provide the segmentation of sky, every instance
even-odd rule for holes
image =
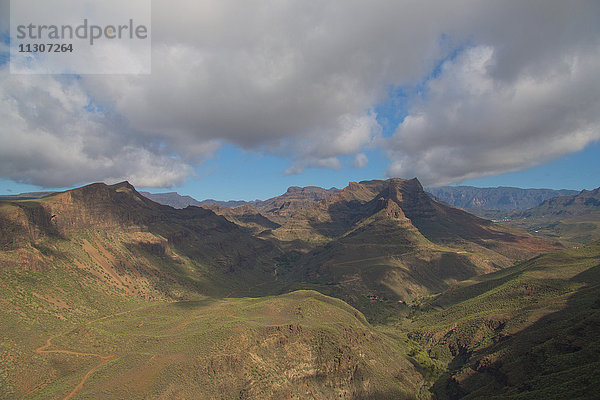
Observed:
[[[139,189],[155,192],[174,191],[201,199],[263,199],[283,193],[289,186],[345,187],[348,182],[392,177],[417,178],[426,186],[451,185],[538,187],[582,190],[600,186],[600,23],[600,1],[533,0],[510,2],[471,0],[441,1],[353,0],[242,1],[152,0],[152,74],[134,75],[16,75],[9,72],[9,1],[0,2],[0,191],[4,194],[69,188],[99,181],[111,183],[127,180]]]

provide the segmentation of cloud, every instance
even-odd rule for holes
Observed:
[[[363,153],[359,153],[355,156],[353,166],[356,168],[365,168],[368,163],[368,157]]]
[[[225,143],[256,152],[264,152],[288,158],[290,165],[285,173],[300,173],[306,168],[345,168],[341,160],[352,159],[357,167],[366,165],[365,150],[384,145],[390,157],[389,175],[418,176],[428,183],[441,183],[523,168],[584,147],[596,138],[599,88],[592,71],[598,67],[598,1],[554,1],[502,2],[467,0],[428,2],[371,1],[271,2],[156,0],[152,2],[152,75],[83,75],[76,80],[49,76],[18,77],[0,68],[0,112],[3,124],[0,128],[0,176],[45,186],[75,184],[92,180],[134,179],[139,186],[168,186],[180,183]],[[409,103],[409,115],[391,139],[383,140],[375,109],[386,98],[390,87],[419,89]],[[0,28],[7,25],[0,17]]]
[[[116,182],[127,179],[141,186],[167,186],[182,181],[193,172],[192,167],[141,138],[139,133],[124,128],[122,121],[113,119],[110,115],[85,111],[89,107],[91,100],[81,88],[77,80],[59,80],[46,75],[25,76],[21,75],[0,79],[0,118],[2,125],[0,132],[0,170],[3,176],[18,182],[30,183],[47,187],[61,187],[94,181]]]
[[[566,153],[575,152],[600,139],[600,84],[595,77],[600,67],[600,48],[559,54],[553,62],[533,75],[523,71],[510,80],[499,78],[493,74],[499,66],[497,52],[493,46],[475,46],[464,51],[455,59],[444,62],[439,76],[427,83],[423,100],[412,109],[389,142],[389,155],[392,162],[387,174],[397,176],[418,175],[426,185],[441,185],[477,177],[513,171],[537,165]]]
[[[294,160],[292,167],[285,171],[286,174],[299,174],[306,168],[313,168],[342,169],[343,165],[337,156],[351,154],[358,154],[362,149],[372,147],[381,135],[381,129],[377,123],[375,114],[370,113],[363,115],[356,116],[350,115],[344,115],[333,121],[331,127],[318,130],[308,133],[306,137],[290,139],[287,144],[279,146],[278,151],[282,151]]]

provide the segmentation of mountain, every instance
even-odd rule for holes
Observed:
[[[22,200],[37,199],[54,193],[56,192],[31,192],[27,193],[23,193],[15,195],[0,195],[0,201],[9,201]]]
[[[175,192],[161,193],[153,193],[145,192],[141,191],[140,194],[145,197],[157,203],[170,206],[177,209],[182,209],[191,206],[199,207],[203,204],[190,196],[183,196]]]
[[[270,268],[268,261],[263,264],[260,260],[277,252],[271,244],[252,236],[236,225],[206,209],[195,207],[178,210],[154,202],[142,196],[127,182],[110,186],[100,183],[34,200],[0,203],[0,250],[17,251],[19,257],[15,257],[15,263],[24,263],[29,257],[38,260],[42,269],[56,261],[51,255],[56,254],[71,261],[82,268],[95,256],[100,262],[96,273],[110,281],[114,278],[123,286],[127,280],[141,280],[147,286],[162,280],[157,275],[154,257],[161,257],[161,263],[170,270],[168,280],[185,282],[185,284],[199,284],[201,269],[214,268],[206,274],[217,275],[252,269],[253,280],[260,279],[267,273],[259,268]],[[144,258],[145,268],[131,262],[131,258]],[[195,271],[184,271],[182,263],[197,266]],[[65,240],[75,242],[79,248],[72,247],[64,248]],[[47,248],[48,256],[40,249]]]
[[[248,202],[240,200],[234,200],[222,201],[211,199],[207,199],[202,201],[201,200],[201,205],[210,206],[215,205],[221,207],[229,207],[227,208],[239,207],[252,202]]]
[[[234,207],[220,206],[216,203],[211,205],[204,205],[202,206],[224,217],[228,220],[246,229],[253,234],[261,236],[270,232],[280,227],[278,223],[274,222],[275,218],[269,218],[255,209],[249,204]]]
[[[406,321],[411,331],[410,337],[423,345],[434,359],[450,366],[446,371],[440,370],[433,389],[437,399],[471,398],[476,399],[552,399],[597,398],[600,383],[600,241],[585,247],[544,255],[498,272],[461,282],[415,308],[410,320]]]
[[[125,181],[116,185],[95,184],[35,200],[0,202],[0,354],[2,398],[18,398],[168,398],[213,397],[257,399],[270,398],[416,398],[423,381],[422,373],[412,364],[403,344],[372,327],[361,313],[340,300],[307,290],[273,296],[282,289],[273,273],[280,250],[269,241],[258,238],[206,208],[191,207],[179,210],[153,202],[142,196]],[[239,297],[251,291],[257,299]]]
[[[288,188],[285,194],[263,201],[256,201],[250,203],[255,209],[266,215],[279,224],[293,213],[304,207],[311,206],[316,202],[326,199],[339,192],[340,190],[335,188],[325,189],[313,186],[303,187],[293,187]]]
[[[477,300],[479,306],[513,312],[520,321],[529,315],[529,288],[535,296],[566,296],[585,287],[571,283],[535,286],[534,277],[546,265],[574,265],[589,286],[595,270],[582,268],[583,263],[596,263],[595,253],[569,261],[564,255],[542,256],[515,267],[517,261],[561,248],[556,242],[534,237],[522,230],[493,223],[437,201],[425,192],[416,178],[352,182],[345,189],[291,188],[283,196],[230,209],[216,205],[178,209],[157,203],[141,195],[127,181],[112,186],[99,183],[37,199],[0,202],[0,372],[2,398],[204,398],[430,399],[430,387],[443,398],[448,389],[467,394],[477,386],[455,374],[455,367],[468,372],[477,358],[462,361],[437,336],[449,336],[449,343],[471,340],[467,329],[455,338],[437,322],[463,323],[459,314],[445,314],[473,293],[468,287],[490,288],[496,277],[510,277],[513,286],[519,284],[518,271],[533,266],[523,289]],[[464,321],[485,316],[488,308],[474,308]],[[503,309],[502,295],[513,308]],[[463,288],[459,298],[447,296]],[[579,318],[588,318],[582,308]],[[530,264],[543,259],[547,264]]]
[[[277,277],[294,289],[309,288],[345,300],[363,312],[374,322],[395,315],[401,305],[423,295],[442,290],[455,282],[512,265],[516,261],[559,248],[557,243],[535,238],[523,231],[499,225],[437,202],[425,193],[418,180],[391,179],[386,181],[366,181],[354,183],[333,195],[299,209],[281,221],[281,227],[271,230],[270,237],[279,241],[288,251],[278,262]]]
[[[188,195],[181,195],[176,192],[160,193],[152,193],[141,191],[143,192],[138,192],[145,197],[163,205],[167,205],[177,209],[182,209],[191,206],[199,207],[205,205],[218,205],[224,207],[237,207],[245,204],[248,202],[242,201],[219,201],[211,199],[207,199],[202,201],[199,201]]]
[[[534,207],[551,198],[559,196],[567,196],[577,194],[577,191],[567,190],[537,189],[525,189],[510,187],[482,188],[467,186],[443,186],[429,188],[426,190],[438,199],[452,206],[467,209],[502,210],[524,210]]]
[[[199,201],[189,196],[183,196],[175,192],[163,193],[159,193],[139,192],[144,196],[160,204],[168,205],[174,208],[184,209],[188,206],[209,206],[207,207],[218,206],[214,209],[243,207],[250,204],[253,208],[262,213],[269,213],[274,220],[280,219],[280,216],[287,216],[291,212],[317,201],[324,199],[339,191],[340,190],[334,188],[328,189],[323,189],[315,186],[301,187],[292,186],[282,195],[271,198],[267,200],[257,200],[248,202],[232,200],[228,201],[222,201],[211,199]]]
[[[559,217],[572,217],[584,215],[600,211],[600,187],[590,191],[584,190],[574,195],[568,196],[560,196],[545,201],[538,206],[519,214],[520,217],[526,218],[554,216]]]
[[[547,200],[538,206],[524,211],[507,213],[501,216],[503,222],[525,229],[538,236],[561,241],[568,246],[578,246],[584,244],[588,244],[600,239],[600,187],[591,191],[584,190],[573,196],[561,196]]]

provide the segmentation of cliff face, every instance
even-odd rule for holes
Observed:
[[[146,239],[133,244],[136,248],[145,249],[146,253],[158,255],[169,253],[169,248],[202,263],[213,266],[230,273],[240,269],[253,269],[272,257],[276,249],[270,244],[254,237],[233,223],[207,209],[192,206],[181,210],[158,204],[142,196],[127,181],[116,185],[95,184],[46,197],[38,200],[15,202],[2,202],[0,206],[0,250],[15,250],[35,246],[39,241],[72,238],[90,232],[119,235],[142,236]],[[117,242],[129,239],[115,238]]]
[[[480,188],[468,186],[443,186],[445,187],[429,188],[427,190],[438,199],[452,206],[469,209],[502,210],[506,211],[511,210],[525,210],[536,206],[540,204],[544,201],[558,196],[575,195],[578,191],[566,190],[538,189],[525,189],[509,187],[485,188]]]
[[[58,231],[52,221],[54,217],[43,206],[35,204],[24,206],[17,205],[10,203],[0,204],[0,250],[14,250],[28,245],[36,241],[45,236],[52,235],[58,235]]]
[[[132,186],[125,182],[120,184],[109,186],[100,183],[73,190],[52,195],[39,200],[2,203],[0,210],[0,228],[3,234],[0,243],[3,249],[14,249],[31,244],[45,237],[54,236],[60,236],[65,237],[80,230],[91,229],[101,230],[114,229],[125,229],[144,230],[142,226],[161,219],[159,213],[162,206],[147,200],[137,194]]]

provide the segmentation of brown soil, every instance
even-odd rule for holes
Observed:
[[[71,355],[78,356],[83,356],[96,357],[100,359],[100,363],[87,372],[83,378],[78,384],[64,399],[65,400],[71,399],[83,386],[89,377],[98,369],[103,365],[113,358],[117,356],[116,354],[112,354],[104,356],[100,354],[94,353],[87,353],[68,350],[48,350],[52,345],[51,341],[58,335],[55,335],[48,338],[45,344],[35,349],[34,352],[38,354],[50,354],[54,353]]]

